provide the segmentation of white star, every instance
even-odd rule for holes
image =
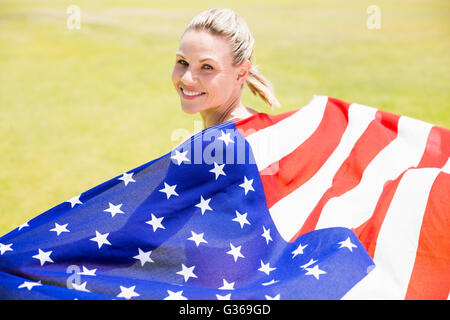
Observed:
[[[122,205],[122,204],[115,205],[109,202],[109,208],[105,209],[104,212],[108,212],[111,213],[112,218],[113,217],[118,213],[124,214],[124,212],[120,209]]]
[[[311,265],[317,262],[318,261],[311,258],[309,262],[299,267],[303,268],[301,269],[305,269],[307,268]]]
[[[76,291],[90,292],[86,287],[87,281],[85,281],[85,282],[79,285],[80,284],[73,283],[71,284],[73,289],[78,290]]]
[[[340,246],[339,248],[341,248],[345,247],[348,248],[352,253],[352,248],[356,248],[357,246],[351,242],[350,237],[349,237],[344,241],[339,242]]]
[[[320,270],[318,265],[316,265],[312,268],[305,268],[307,271],[306,275],[312,275],[317,279],[319,279],[320,274],[326,274],[326,272],[322,270]]]
[[[124,181],[125,185],[126,187],[128,183],[132,182],[136,182],[132,177],[134,173],[123,173],[123,175],[117,179]]]
[[[247,195],[248,191],[255,191],[252,185],[254,179],[248,180],[246,176],[244,176],[244,182],[238,186],[243,187],[245,191],[245,195]]]
[[[188,300],[187,298],[182,295],[183,291],[174,292],[170,290],[167,290],[167,291],[169,295],[165,298],[162,300]]]
[[[218,288],[220,290],[234,290],[234,286],[235,282],[230,282],[232,283],[227,282],[227,280],[223,279],[223,286]]]
[[[186,267],[183,263],[182,265],[182,270],[178,271],[177,274],[181,275],[185,278],[184,279],[186,283],[190,277],[197,278],[197,277],[193,272],[195,266],[190,267]]]
[[[6,245],[2,243],[0,243],[0,255],[2,255],[7,251],[13,251],[13,249],[11,247],[13,243],[7,244]]]
[[[96,235],[95,237],[90,239],[92,241],[97,242],[99,250],[101,248],[103,244],[111,245],[111,244],[107,239],[109,233],[102,234],[97,231],[96,230]]]
[[[275,295],[277,296],[271,297],[267,295],[265,295],[266,300],[280,300],[280,294]]]
[[[64,202],[68,202],[71,203],[71,207],[73,208],[76,204],[83,204],[79,199],[81,195],[82,194],[75,196],[70,199]]]
[[[22,228],[29,227],[29,226],[28,222],[30,221],[28,221],[24,223],[18,227],[19,232]]]
[[[120,286],[120,288],[121,292],[117,295],[117,297],[122,298],[124,298],[128,300],[134,297],[140,296],[140,294],[139,294],[134,291],[136,286],[132,286],[128,288],[126,287]]]
[[[145,252],[139,248],[138,249],[138,253],[140,253],[132,258],[134,258],[140,260],[141,264],[143,267],[146,262],[150,262],[150,263],[154,262],[150,257],[150,253],[151,255],[152,251],[149,251]]]
[[[198,234],[191,230],[192,236],[187,239],[195,242],[197,247],[198,247],[200,243],[209,243],[203,238],[204,234],[205,233],[202,233]]]
[[[246,217],[247,217],[247,213],[241,214],[236,210],[236,218],[232,219],[232,221],[239,222],[241,229],[242,229],[245,224],[250,224]]]
[[[295,256],[299,254],[303,254],[303,250],[309,245],[306,245],[302,246],[301,242],[298,247],[293,251],[292,252],[293,256],[292,259],[296,257]]]
[[[271,268],[269,263],[266,264],[265,265],[261,259],[260,263],[261,261],[261,266],[258,270],[267,274],[268,276],[271,271],[276,270],[276,268]]]
[[[164,218],[164,217],[157,218],[153,213],[151,213],[152,219],[148,221],[146,221],[146,224],[152,225],[154,233],[158,228],[166,229],[165,228],[161,222]]]
[[[244,258],[240,251],[241,250],[241,246],[235,247],[234,246],[231,242],[230,244],[231,250],[225,253],[232,255],[233,256],[235,263],[239,257]]]
[[[220,300],[230,300],[231,298],[231,293],[227,293],[229,294],[223,295],[216,294],[217,299]]]
[[[97,269],[89,269],[84,266],[82,266],[83,271],[82,272],[78,272],[79,275],[94,276],[96,276],[96,274],[95,274]]]
[[[270,228],[266,230],[264,226],[263,225],[263,230],[264,230],[262,235],[260,235],[266,239],[266,244],[270,243],[269,242],[269,241],[273,241],[270,234]]]
[[[220,140],[224,141],[224,142],[227,147],[229,142],[234,143],[234,141],[230,138],[230,134],[232,133],[228,132],[230,133],[225,133],[222,129],[221,131],[221,137],[218,138],[218,140]]]
[[[175,191],[176,185],[171,186],[164,182],[165,187],[162,189],[158,191],[165,193],[166,193],[167,199],[169,199],[171,195],[179,196],[177,192]]]
[[[199,203],[195,206],[198,207],[201,209],[202,216],[206,210],[208,210],[212,211],[211,206],[210,208],[209,203],[211,199],[211,198],[205,200],[201,195],[201,198],[200,203]]]
[[[68,224],[60,225],[57,223],[55,223],[55,228],[48,230],[51,231],[55,231],[57,234],[58,237],[62,232],[71,232],[66,228]]]
[[[40,249],[39,250],[37,255],[31,256],[36,259],[40,260],[40,263],[42,267],[46,262],[54,263],[52,262],[54,262],[50,257],[50,256],[52,252],[53,251],[49,251],[45,252]]]
[[[39,282],[34,282],[26,281],[22,284],[17,287],[19,288],[26,288],[30,291],[34,286],[42,286],[41,280],[37,281]]]
[[[177,161],[177,165],[179,166],[184,161],[190,162],[190,161],[186,156],[186,155],[188,152],[188,150],[184,151],[185,152],[180,152],[177,150],[175,150],[175,155],[171,156],[171,159],[173,159]]]
[[[209,172],[213,172],[215,175],[215,179],[217,180],[220,175],[222,175],[226,176],[226,175],[223,170],[225,164],[219,165],[215,162],[214,163],[214,168],[210,170],[209,171]]]

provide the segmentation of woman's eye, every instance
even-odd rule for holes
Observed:
[[[182,60],[178,60],[178,63],[184,66],[187,66],[188,64],[186,61]]]
[[[213,67],[207,64],[206,63],[203,67],[206,69],[211,70],[213,69]]]

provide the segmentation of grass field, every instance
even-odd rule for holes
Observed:
[[[279,113],[304,106],[314,95],[327,95],[415,118],[450,128],[450,54],[450,1],[380,1],[293,0],[171,1],[108,1],[104,0],[38,1],[0,0],[0,236],[54,206],[102,182],[169,152],[180,140],[174,141],[172,133],[178,129],[194,130],[194,122],[201,118],[197,115],[186,115],[181,112],[178,97],[171,84],[171,74],[179,38],[186,25],[195,14],[212,7],[230,7],[244,17],[256,38],[255,61],[264,75],[273,83],[282,108],[272,111],[245,88],[243,103],[262,112]],[[366,27],[367,7],[374,4],[381,8],[381,30],[371,30]],[[74,4],[81,8],[81,29],[67,29],[67,7]]]

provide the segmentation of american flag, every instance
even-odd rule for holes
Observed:
[[[418,298],[447,299],[450,285],[448,268],[449,252],[449,174],[450,134],[448,130],[406,117],[398,116],[358,104],[316,95],[306,107],[278,115],[258,114],[243,120],[226,122],[198,133],[167,154],[105,182],[52,208],[0,238],[0,299],[270,299],[413,299]]]

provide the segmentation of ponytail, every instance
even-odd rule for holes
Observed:
[[[272,84],[263,76],[259,72],[256,65],[252,64],[247,77],[246,83],[251,92],[256,96],[257,95],[267,104],[272,108],[276,108],[280,107],[280,103],[275,96]]]

